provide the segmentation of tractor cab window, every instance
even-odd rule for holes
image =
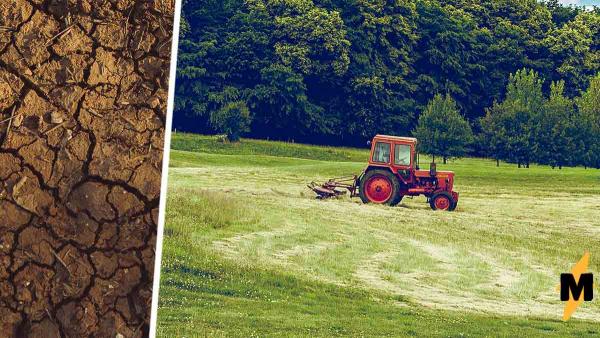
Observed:
[[[410,166],[411,160],[411,149],[410,145],[400,144],[396,144],[395,146],[394,161],[395,165],[402,166]]]
[[[390,163],[391,144],[382,142],[377,142],[375,146],[373,154],[372,159],[373,162],[384,163]]]

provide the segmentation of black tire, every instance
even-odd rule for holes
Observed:
[[[397,205],[401,201],[403,196],[400,193],[400,184],[398,178],[392,173],[390,171],[377,169],[373,169],[366,172],[361,179],[359,189],[359,195],[363,203],[371,203],[371,200],[367,196],[365,188],[366,182],[375,177],[380,176],[384,177],[391,182],[392,190],[390,197],[384,202],[379,204],[383,204],[393,206]]]
[[[449,203],[448,208],[446,209],[441,209],[443,210],[452,211],[456,209],[457,203],[454,199],[451,194],[445,191],[440,192],[436,193],[429,199],[430,206],[432,210],[438,210],[438,207],[436,207],[436,200],[439,199],[448,199]]]
[[[452,199],[452,203],[450,207],[451,208],[447,210],[450,211],[454,211],[456,209],[458,202],[459,201],[454,201],[456,200]]]

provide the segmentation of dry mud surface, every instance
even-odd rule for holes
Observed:
[[[174,0],[13,0],[0,2],[0,337],[139,337],[148,335],[164,134]]]

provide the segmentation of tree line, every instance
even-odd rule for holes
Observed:
[[[559,166],[581,164],[596,167],[598,112],[592,106],[597,97],[591,85],[600,70],[600,11],[560,5],[557,0],[542,2],[531,0],[424,0],[408,1],[366,0],[184,0],[176,87],[175,128],[202,133],[224,132],[234,139],[243,134],[254,137],[344,145],[362,145],[375,134],[418,135],[424,148],[426,139],[435,137],[422,126],[452,124],[456,130],[467,130],[463,145],[447,144],[441,157],[458,156],[466,152],[510,161],[526,166],[532,162]],[[457,111],[459,122],[439,120],[432,111]],[[582,128],[583,121],[591,123]]]
[[[469,123],[460,113],[456,103],[450,95],[443,96],[437,93],[420,116],[414,135],[419,139],[421,150],[434,155],[442,156],[445,164],[447,157],[461,156],[470,151],[475,151],[496,159],[497,163],[502,160],[526,167],[531,163],[547,164],[553,167],[578,166],[600,168],[600,73],[591,79],[588,89],[579,96],[573,99],[566,96],[565,82],[561,80],[550,84],[550,93],[546,97],[542,89],[544,81],[534,70],[522,69],[510,75],[504,100],[495,103],[486,110],[486,114],[475,122],[480,131],[474,134]]]

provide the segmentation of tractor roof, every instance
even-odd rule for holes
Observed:
[[[397,141],[412,143],[417,143],[417,139],[416,138],[408,137],[391,136],[387,135],[377,135],[373,138],[376,139],[381,140],[394,141],[399,142]]]

